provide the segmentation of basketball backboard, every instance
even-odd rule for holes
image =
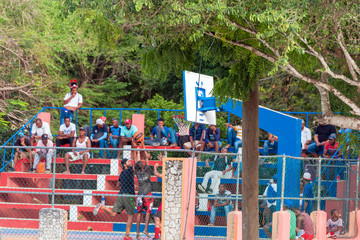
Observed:
[[[213,96],[211,96],[214,85],[213,78],[212,76],[203,75],[201,74],[187,71],[183,71],[184,94],[185,106],[185,120],[188,121],[201,123],[206,124],[216,125],[216,110],[204,111],[200,111],[200,109],[204,109],[203,104],[205,103],[199,99],[205,98],[209,98]]]

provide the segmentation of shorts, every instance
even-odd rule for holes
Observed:
[[[186,142],[185,144],[184,142],[184,147],[188,148],[188,149],[192,148],[191,142]],[[201,146],[200,141],[199,140],[195,140],[194,142],[195,144],[195,148],[197,148]]]
[[[76,161],[82,159],[80,160],[84,160],[84,156],[87,155],[89,159],[90,157],[90,153],[88,152],[82,153],[84,154],[80,154],[76,156],[75,156],[74,152],[69,152],[69,155],[72,157],[68,160],[71,161]]]
[[[136,198],[136,202],[137,212],[140,213],[144,213],[142,214],[150,213],[152,212],[153,202],[154,201],[153,198],[149,197],[144,198],[138,197]],[[152,196],[151,192],[146,195]]]
[[[316,146],[316,143],[313,143],[309,145],[308,148],[308,152],[313,153],[320,155],[322,155],[324,151],[324,145],[322,145]]]
[[[134,197],[124,197],[120,195],[117,198],[113,208],[113,212],[115,212],[119,214],[121,214],[124,208],[129,215],[134,215],[135,213],[135,202]]]
[[[159,218],[161,221],[162,215],[162,205],[161,203],[157,211],[154,216],[155,217]]]
[[[20,149],[19,153],[19,157],[22,158],[27,158],[29,161],[30,155],[30,153],[28,151],[24,151]],[[31,151],[31,155],[33,159],[36,153],[35,152],[35,151]]]
[[[310,235],[306,233],[304,233],[301,237],[305,240],[312,240],[314,237],[314,235]]]

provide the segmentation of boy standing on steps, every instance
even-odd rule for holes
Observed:
[[[104,206],[100,203],[98,203],[92,213],[96,216],[101,208],[103,210],[108,214],[114,218],[117,214],[121,214],[125,208],[128,215],[128,218],[126,228],[126,232],[124,240],[131,240],[130,233],[133,221],[133,216],[135,212],[135,201],[134,197],[122,196],[120,195],[135,195],[134,182],[134,169],[132,162],[124,157],[121,162],[123,170],[120,174],[119,179],[117,185],[121,187],[119,194],[115,203],[113,209],[108,208]]]

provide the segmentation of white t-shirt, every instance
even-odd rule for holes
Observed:
[[[329,227],[329,230],[339,227],[343,226],[343,222],[341,218],[337,218],[339,219],[336,221],[334,221],[330,218],[327,222],[326,227]],[[337,231],[334,233],[337,237],[340,233],[340,231]]]
[[[83,99],[81,94],[77,93],[76,93],[75,97],[70,100],[70,102],[69,102],[65,105],[63,106],[66,107],[68,106],[73,107],[78,107],[78,104],[83,102]],[[64,98],[64,100],[66,100],[70,98],[72,94],[73,93],[67,93]]]
[[[72,131],[75,131],[74,137],[76,137],[76,131],[75,124],[71,123],[70,123],[69,127],[65,127],[67,126],[64,124],[61,125],[59,129],[59,131],[61,131],[65,134],[71,134]]]
[[[301,132],[301,139],[302,149],[306,148],[305,147],[305,143],[309,140],[311,141],[312,135],[310,129],[306,127],[304,127],[304,128]]]
[[[46,133],[47,134],[48,134],[49,139],[52,140],[53,136],[52,136],[50,128],[48,123],[43,121],[42,123],[42,127],[38,128],[36,125],[36,123],[33,124],[31,134],[36,134],[37,136],[41,136]]]
[[[267,207],[270,208],[272,206],[276,206],[276,201],[272,202],[274,203],[269,203],[268,199],[267,201],[266,199],[267,205]],[[275,183],[271,183],[271,185],[274,191],[277,192],[277,184]],[[268,187],[270,186],[267,186],[263,194],[264,197],[267,197]]]

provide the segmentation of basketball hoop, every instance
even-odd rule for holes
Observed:
[[[185,120],[185,115],[183,114],[179,115],[174,115],[173,118],[179,130],[179,136],[184,136],[189,135],[189,133],[191,122]]]

